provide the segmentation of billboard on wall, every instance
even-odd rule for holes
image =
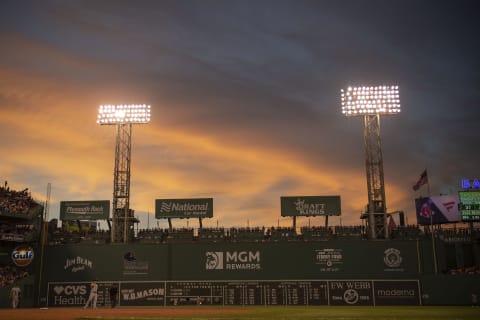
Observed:
[[[230,280],[235,279],[242,280],[310,278],[315,279],[336,279],[354,275],[366,278],[413,277],[418,273],[418,257],[415,241],[373,242],[353,240],[343,240],[334,242],[264,243],[247,242],[227,243],[183,243],[176,245],[159,245],[154,248],[149,244],[121,246],[78,245],[49,247],[44,258],[48,263],[44,276],[51,281],[88,281],[92,279],[127,280]]]
[[[323,216],[334,215],[338,216],[341,215],[341,203],[340,196],[291,196],[289,197],[281,197],[281,216]]]
[[[101,200],[97,201],[93,200],[89,200],[85,201],[60,201],[60,220],[106,220],[109,218],[110,206],[110,202],[107,200]]]
[[[480,221],[480,191],[459,191],[460,212],[461,216],[461,220],[464,222],[471,222]]]
[[[155,306],[164,305],[165,293],[165,282],[161,281],[152,281],[150,282],[125,282],[121,283],[120,292],[120,305],[125,306]]]
[[[452,223],[460,221],[459,203],[459,199],[458,195],[444,195],[442,196],[434,196],[415,199],[417,218],[417,223],[421,225]]]
[[[193,199],[155,199],[155,216],[157,219],[166,218],[213,218],[213,198],[195,198]]]
[[[209,280],[193,281],[172,281],[98,282],[98,289],[99,297],[97,305],[102,306],[110,306],[110,298],[108,294],[108,289],[113,286],[119,287],[119,306],[168,306],[202,304],[209,305],[329,305],[355,306],[396,305],[420,305],[420,289],[418,280],[301,280],[213,281]],[[89,284],[85,282],[60,282],[48,284],[48,299],[47,303],[49,307],[63,307],[82,306],[86,303],[90,288]]]
[[[47,305],[50,307],[80,307],[85,305],[89,297],[91,282],[49,282],[47,289]],[[97,282],[98,286],[97,292],[98,296],[97,301],[97,306],[110,306],[110,301],[109,288],[115,285],[118,289],[119,284],[116,282]]]

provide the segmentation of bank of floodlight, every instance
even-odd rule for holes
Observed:
[[[342,113],[347,116],[358,116],[383,114],[381,115],[397,114],[401,112],[398,86],[388,86],[384,85],[382,86],[373,86],[349,87],[346,89],[341,89],[341,95]]]
[[[143,105],[100,105],[98,110],[97,123],[101,125],[124,124],[132,123],[133,124],[144,124],[150,122],[150,105],[141,104]]]
[[[150,122],[150,105],[142,104],[131,104],[127,105],[100,105],[98,111],[97,120],[97,124],[104,125],[116,125],[116,131],[115,155],[114,174],[113,201],[111,235],[111,242],[128,242],[133,232],[133,225],[134,219],[133,212],[130,208],[130,178],[131,174],[130,170],[131,160],[131,144],[132,126],[136,124],[146,124]]]
[[[388,229],[386,223],[386,214],[387,208],[386,203],[382,152],[381,148],[380,125],[380,117],[383,115],[395,115],[401,112],[399,93],[399,87],[395,85],[379,85],[377,86],[350,86],[345,89],[341,89],[341,103],[342,113],[346,116],[357,116],[363,117],[364,125],[364,135],[365,157],[368,197],[368,204],[363,218],[368,218],[369,235],[371,238],[388,237]]]

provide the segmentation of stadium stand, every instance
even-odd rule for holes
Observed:
[[[0,265],[0,287],[6,286],[10,285],[14,283],[19,279],[25,278],[29,275],[28,271],[24,270],[22,270],[14,266],[8,265]]]
[[[192,228],[166,228],[140,229],[135,238],[135,242],[142,243],[153,243],[200,242],[264,242],[303,241],[307,242],[337,240],[361,240],[366,238],[365,226],[302,226],[297,233],[292,227],[237,227],[227,228],[221,227],[196,229]],[[79,231],[75,230],[70,231],[60,228],[49,228],[48,241],[49,245],[68,244],[105,244],[110,242],[110,232],[106,230],[98,230],[94,229]],[[480,229],[457,228],[459,229],[439,229],[435,231],[435,238],[446,243],[466,243],[480,239]],[[425,238],[431,239],[431,233],[427,230],[423,231],[418,225],[397,226],[390,230],[390,240],[413,240]],[[23,241],[33,237],[38,237],[37,227],[19,225],[15,232],[11,230],[16,226],[0,224],[0,235],[12,241],[19,240]],[[26,236],[30,234],[34,236]]]
[[[5,214],[26,214],[31,209],[38,205],[33,199],[27,188],[21,191],[16,191],[11,189],[8,185],[7,181],[5,181],[4,186],[0,186],[0,213]]]
[[[71,258],[84,264],[74,268],[84,267],[90,277],[92,262],[108,260],[110,251],[132,254],[132,260],[127,262],[121,259],[112,264],[112,269],[125,280],[148,273],[159,279],[188,279],[190,265],[195,261],[200,261],[196,272],[219,275],[217,280],[224,276],[239,274],[244,270],[260,270],[258,274],[268,269],[277,280],[285,277],[289,282],[290,270],[300,267],[290,256],[308,257],[302,261],[307,276],[336,277],[356,275],[358,265],[363,266],[360,275],[363,279],[372,275],[362,259],[350,258],[358,253],[357,246],[376,259],[380,268],[374,270],[375,274],[395,270],[395,278],[401,273],[418,278],[426,292],[432,294],[450,288],[453,282],[459,282],[458,288],[475,281],[480,273],[479,259],[480,229],[466,224],[435,226],[433,237],[429,226],[410,225],[389,227],[390,239],[367,241],[365,226],[303,226],[296,229],[289,227],[246,227],[168,228],[137,229],[133,243],[120,244],[111,251],[109,230],[100,230],[100,225],[96,220],[88,221],[67,220],[60,222],[54,218],[48,223],[47,246],[51,247],[46,252],[50,264],[45,270],[48,281],[65,281],[64,275],[72,281],[85,281],[87,278],[76,278],[78,274],[66,267]],[[0,189],[0,287],[5,294],[11,285],[19,280],[24,288],[34,288],[38,264],[34,263],[22,268],[10,257],[15,248],[31,247],[36,254],[40,254],[40,234],[42,223],[43,206],[33,200],[27,188],[21,191],[12,190],[6,182]],[[436,246],[438,273],[433,264],[432,243]],[[110,275],[102,274],[104,268],[96,267],[96,273],[109,279]],[[28,306],[34,306],[36,300],[32,291]],[[435,298],[429,302],[435,304],[444,302]],[[174,257],[174,263],[167,262],[170,257]],[[57,268],[55,272],[48,271],[50,267]],[[150,259],[151,248],[156,250]],[[369,245],[376,249],[369,253]],[[243,291],[249,284],[242,284]],[[157,264],[159,256],[164,260]],[[222,274],[213,270],[225,270]],[[236,281],[244,279],[242,274]],[[152,246],[142,244],[160,244]],[[268,253],[271,247],[273,254]],[[313,267],[308,266],[309,260]]]
[[[43,207],[33,200],[27,188],[21,191],[16,191],[10,188],[6,180],[4,185],[0,187],[0,241],[21,243],[34,241],[38,238],[41,224],[41,214],[43,211]]]
[[[361,239],[365,237],[365,228],[362,226],[336,226],[335,229],[335,237],[338,239]]]
[[[227,235],[228,239],[233,242],[257,242],[264,241],[265,239],[265,228],[256,227],[254,228],[246,227],[248,228],[230,228],[230,229]]]
[[[140,229],[137,235],[137,241],[141,243],[157,243],[157,244],[166,242],[168,234],[168,230],[164,231],[163,229],[159,228],[156,228],[152,229]]]
[[[436,232],[438,236],[438,238],[446,242],[470,242],[475,239],[478,239],[480,236],[480,230],[476,229],[470,230],[471,229],[461,228],[459,229],[441,229],[437,231]]]
[[[332,227],[318,227],[312,226],[314,227],[302,227],[301,229],[302,239],[305,241],[327,241],[333,237],[333,231]]]
[[[401,226],[393,228],[390,231],[390,235],[392,239],[412,240],[417,239],[422,236],[422,232],[418,226],[414,225],[410,225],[406,226]]]
[[[276,227],[278,228],[271,227],[271,228],[267,230],[266,239],[272,241],[294,241],[298,240],[298,237],[296,232],[294,228],[286,227]]]
[[[226,241],[225,230],[224,228],[203,228],[198,231],[198,235],[197,239],[198,241],[209,242],[215,242]]]
[[[166,241],[170,243],[171,242],[190,242],[194,241],[194,232],[193,228],[180,228],[178,229],[170,229],[172,230],[165,229],[164,233],[166,233]]]

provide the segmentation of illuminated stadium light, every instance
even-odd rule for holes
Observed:
[[[346,89],[341,89],[341,97],[342,113],[347,116],[380,115],[378,114],[386,115],[397,114],[401,112],[398,86],[388,86],[385,85],[381,86],[374,86],[368,87],[364,86],[360,87],[349,87]]]
[[[104,125],[116,125],[116,131],[115,154],[113,196],[113,203],[111,233],[111,243],[122,242],[126,243],[133,239],[134,231],[133,227],[135,219],[134,215],[134,211],[130,209],[130,184],[131,170],[130,172],[132,146],[131,148],[132,127],[136,124],[146,124],[150,122],[150,115],[151,109],[150,105],[140,104],[132,104],[128,105],[100,105],[98,111],[97,124]]]
[[[126,123],[139,124],[144,124],[150,122],[150,105],[100,105],[98,110],[97,123],[101,125],[128,124]]]
[[[363,132],[364,138],[368,201],[365,212],[361,217],[365,219],[368,218],[367,225],[369,232],[369,237],[373,239],[389,237],[389,230],[387,224],[387,210],[385,190],[382,149],[381,148],[380,125],[380,117],[383,115],[392,115],[399,114],[401,110],[400,106],[399,87],[395,85],[380,85],[378,86],[359,86],[355,87],[351,86],[345,89],[341,89],[341,105],[343,115],[362,117],[364,124]]]

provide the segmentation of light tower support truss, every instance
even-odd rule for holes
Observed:
[[[386,203],[384,179],[383,162],[381,146],[380,129],[380,115],[364,115],[364,135],[366,174],[367,180],[368,202],[367,212],[368,216],[369,234],[371,238],[379,238],[388,237],[386,225]]]
[[[364,135],[365,157],[368,199],[365,215],[368,219],[368,234],[370,238],[388,238],[388,228],[386,227],[387,215],[382,152],[381,148],[380,127],[380,115],[392,115],[400,113],[400,103],[398,86],[383,86],[367,87],[349,87],[345,90],[341,89],[341,95],[342,113],[347,116],[363,116],[364,122]]]
[[[117,124],[116,129],[115,163],[114,170],[113,210],[112,213],[112,242],[129,242],[133,235],[133,215],[130,209],[130,176],[131,154],[131,140],[132,126],[131,122],[126,124]]]
[[[111,242],[121,242],[128,243],[133,237],[134,227],[134,219],[133,210],[130,209],[130,180],[131,174],[130,170],[131,164],[131,154],[132,124],[145,124],[150,122],[150,105],[104,105],[99,107],[97,123],[103,125],[116,125],[116,131],[115,155],[114,174],[113,201],[111,237]]]

